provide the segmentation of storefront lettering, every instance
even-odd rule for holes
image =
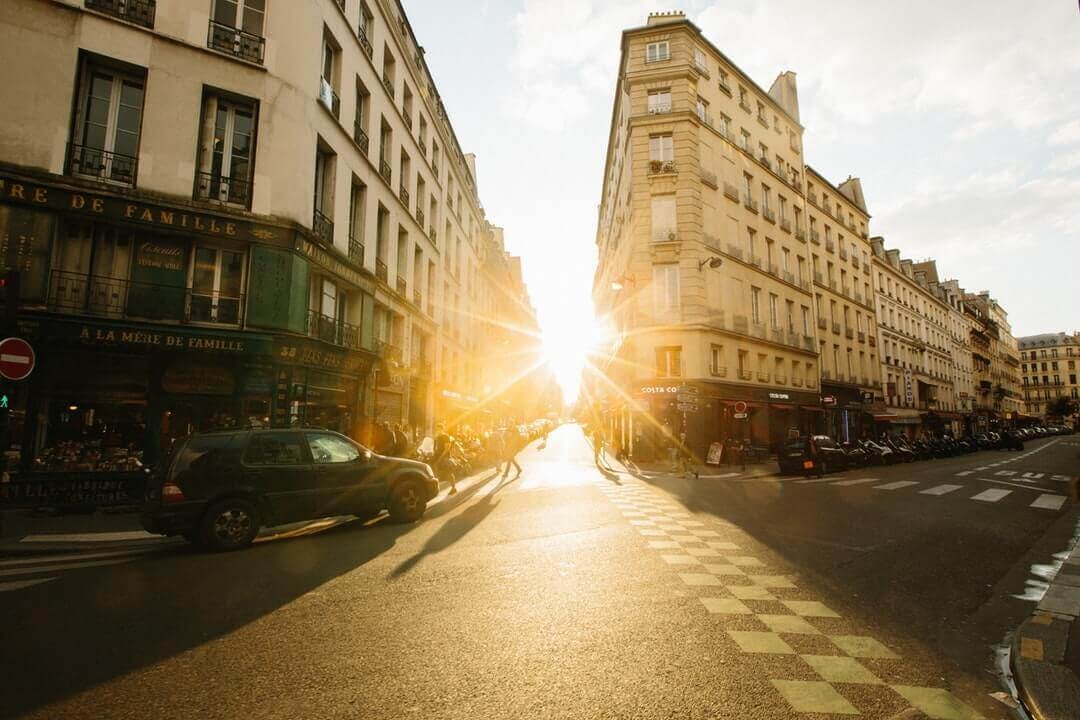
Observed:
[[[133,330],[113,330],[102,328],[83,327],[80,331],[80,340],[90,343],[130,345],[229,352],[241,353],[245,351],[244,341],[237,339],[211,338]]]
[[[643,394],[653,394],[678,393],[678,386],[644,386],[640,389]]]
[[[767,396],[771,399],[780,400],[790,400],[790,395],[786,393],[773,392],[769,392]]]
[[[145,242],[140,247],[137,262],[140,267],[149,268],[156,268],[174,271],[180,271],[184,269],[184,250],[181,246],[159,244],[150,242]]]

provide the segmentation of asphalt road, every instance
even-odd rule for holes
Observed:
[[[1076,528],[1076,507],[1053,499],[1068,491],[1059,477],[1080,472],[1080,436],[1031,442],[1024,454],[992,452],[917,464],[836,474],[814,483],[795,478],[682,478],[599,471],[579,428],[571,425],[555,431],[547,448],[522,451],[523,476],[508,482],[489,477],[437,506],[416,526],[350,522],[313,534],[264,542],[245,552],[207,556],[179,546],[139,555],[0,560],[0,658],[0,715],[38,718],[779,718],[890,717],[914,707],[938,718],[1010,718],[1007,708],[989,695],[1002,687],[995,673],[994,650],[1032,609],[1048,567]],[[59,578],[51,583],[28,584],[44,572]]]

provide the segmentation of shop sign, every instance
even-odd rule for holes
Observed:
[[[908,404],[914,402],[914,391],[912,379],[912,373],[910,368],[905,368],[903,376],[904,377],[905,395],[905,399]]]
[[[687,394],[681,393],[677,395],[677,401],[680,403],[696,403],[698,400],[698,396],[693,394]]]
[[[679,387],[675,385],[649,385],[640,387],[640,392],[643,394],[674,394],[679,392]]]
[[[778,400],[791,400],[789,393],[773,392],[769,392],[768,395],[769,399]]]
[[[186,249],[184,245],[155,236],[150,236],[137,243],[131,273],[132,285],[128,293],[128,312],[139,317],[181,319],[184,311],[187,274]]]
[[[829,395],[831,396],[822,396],[821,401],[822,405],[829,406],[835,406],[837,403],[837,397]]]
[[[9,177],[0,176],[0,200],[7,200],[78,215],[138,223],[160,228],[200,233],[209,236],[255,240],[271,240],[285,235],[290,231],[280,228],[233,220],[204,213],[191,212],[158,205],[133,202],[123,199],[27,182]]]
[[[228,369],[222,367],[191,363],[179,363],[168,367],[162,377],[161,385],[163,390],[168,393],[206,395],[232,395],[236,383],[232,374]]]
[[[363,375],[371,369],[372,363],[370,358],[356,351],[345,351],[333,352],[322,349],[315,344],[297,341],[290,341],[281,339],[276,342],[274,354],[279,361],[286,363]]]
[[[695,403],[677,403],[677,410],[683,412],[696,412],[700,407]]]
[[[320,267],[331,272],[356,286],[371,289],[372,281],[325,249],[313,243],[302,238],[298,238],[296,248],[300,253]]]
[[[78,328],[78,338],[83,344],[158,348],[176,350],[202,350],[210,352],[241,353],[248,352],[247,340],[236,337],[216,337],[130,328],[115,328],[83,325]]]
[[[873,402],[874,396],[873,391],[862,391],[861,396],[863,402],[868,403]]]

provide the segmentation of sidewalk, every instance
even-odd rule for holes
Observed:
[[[1062,556],[1062,564],[1032,616],[1021,625],[1013,639],[1011,653],[1012,669],[1021,700],[1035,720],[1074,720],[1080,716],[1080,622],[1077,618],[1080,614],[1080,521],[1070,547]]]
[[[750,479],[767,477],[780,476],[779,468],[774,460],[766,463],[747,464],[744,470],[742,465],[695,465],[691,467],[697,471],[699,479]],[[641,474],[648,477],[661,475],[674,476],[679,476],[683,475],[670,461],[636,462],[629,460],[625,463],[619,463],[613,458],[605,456],[606,462],[621,464],[627,472]]]

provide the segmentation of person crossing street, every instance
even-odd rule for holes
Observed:
[[[511,434],[510,430],[504,428],[499,434],[500,439],[502,446],[500,454],[505,463],[502,475],[503,480],[507,478],[509,474],[511,463],[516,471],[515,478],[520,477],[522,470],[516,459],[516,455],[520,450],[520,445],[516,433]]]

